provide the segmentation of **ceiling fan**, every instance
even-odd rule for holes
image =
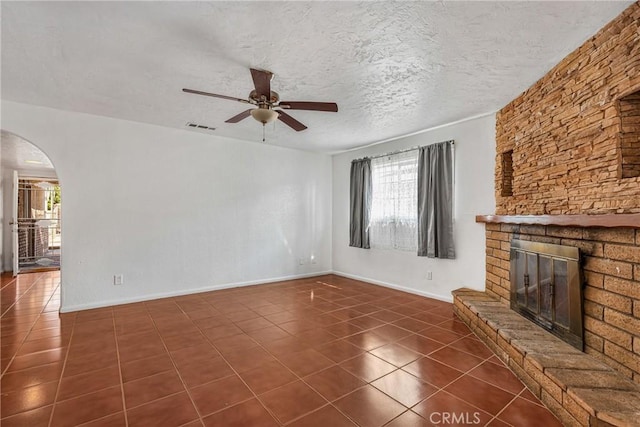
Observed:
[[[253,105],[258,108],[250,108],[232,117],[225,121],[227,123],[236,123],[246,118],[250,115],[256,120],[264,125],[277,119],[281,121],[296,131],[301,131],[308,128],[306,126],[282,110],[307,110],[333,112],[338,112],[338,107],[336,103],[324,102],[280,101],[279,94],[271,90],[270,83],[274,76],[272,72],[264,70],[254,69],[250,69],[255,88],[251,91],[247,99],[238,98],[195,90],[191,89],[183,88],[183,92],[231,100]]]

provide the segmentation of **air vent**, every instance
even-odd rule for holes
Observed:
[[[214,127],[212,127],[194,123],[190,122],[189,122],[185,124],[187,125],[185,126],[192,128],[207,131],[214,131],[217,129]]]

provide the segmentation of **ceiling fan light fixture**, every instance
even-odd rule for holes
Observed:
[[[259,108],[251,110],[251,114],[254,119],[259,122],[263,124],[269,123],[275,121],[278,117],[278,113],[272,109],[262,108]]]

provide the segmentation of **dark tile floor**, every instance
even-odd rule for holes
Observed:
[[[426,426],[437,425],[546,426],[561,425],[493,354],[454,315],[450,304],[336,276],[327,276],[185,296],[59,315],[59,272],[45,272],[2,278],[1,358],[2,426],[252,426]]]

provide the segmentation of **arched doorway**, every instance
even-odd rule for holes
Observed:
[[[14,276],[20,273],[60,269],[61,237],[61,223],[62,209],[60,185],[53,165],[44,152],[30,142],[13,133],[2,130],[0,134],[0,164],[2,171],[2,268],[5,272],[12,271]]]

